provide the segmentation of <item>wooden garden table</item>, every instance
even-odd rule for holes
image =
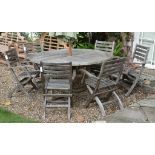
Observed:
[[[29,56],[28,57],[31,62],[38,64],[40,64],[40,61],[52,63],[59,63],[68,62],[72,62],[72,66],[74,67],[85,66],[89,66],[95,64],[99,64],[111,57],[110,53],[97,50],[91,49],[73,49],[72,57],[67,55],[67,50],[65,49],[61,49],[59,50],[48,51],[37,53],[29,54]]]
[[[73,69],[73,73],[72,80],[75,80],[75,78],[77,74],[78,69],[83,67],[87,67],[91,65],[99,64],[103,62],[111,57],[111,53],[101,51],[93,49],[73,49],[72,52],[72,56],[68,56],[67,49],[59,49],[61,50],[46,51],[38,53],[29,54],[28,59],[32,62],[38,64],[40,64],[41,61],[46,62],[53,63],[57,63],[72,62]],[[77,91],[75,92],[79,92],[81,91]]]

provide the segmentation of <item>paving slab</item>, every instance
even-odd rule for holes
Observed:
[[[105,117],[103,120],[96,122],[109,123],[143,123],[150,122],[154,123],[155,121],[155,95],[153,95],[147,98],[137,102],[138,103],[133,104],[121,111],[119,111],[115,113]]]
[[[128,107],[123,110],[115,113],[105,117],[103,120],[99,121],[96,122],[109,123],[146,123],[148,122],[147,118],[145,114],[141,108],[133,107]]]
[[[152,96],[151,96],[136,103],[132,105],[129,106],[131,107],[150,107],[155,108],[155,95],[154,95]]]
[[[148,119],[150,123],[155,123],[155,108],[149,107],[142,107],[143,111],[144,111],[146,116]]]

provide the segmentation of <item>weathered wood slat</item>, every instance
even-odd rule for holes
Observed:
[[[137,52],[146,54],[147,52],[147,50],[137,48],[136,50]]]
[[[97,45],[96,49],[99,50],[107,52],[112,52],[112,49],[105,48],[99,47]]]
[[[105,69],[108,69],[109,67],[109,69],[113,67],[117,67],[118,65],[118,68],[120,64],[121,66],[122,61],[118,62],[113,63],[115,62],[109,63],[111,62],[107,63],[106,64]],[[124,62],[124,61],[123,60],[123,62]]]
[[[55,105],[50,105],[46,105],[47,108],[53,108],[51,107],[55,108],[53,107],[57,108],[61,107],[62,108],[68,108],[68,103],[67,105],[65,104],[58,105],[58,103],[55,103]],[[52,103],[54,104],[54,102]]]
[[[111,45],[101,44],[97,44],[96,47],[100,47],[111,48],[113,46]]]
[[[120,66],[116,67],[112,67],[108,69],[105,68],[103,72],[103,75],[106,75],[104,74],[110,75],[118,72],[122,70],[123,68]]]
[[[144,57],[141,57],[137,55],[135,55],[134,58],[137,58],[135,59],[139,60],[143,62],[145,59]]]
[[[98,41],[97,39],[97,43],[101,44],[105,43],[104,44],[112,45],[113,43],[114,42],[102,41]]]
[[[135,54],[136,55],[140,55],[138,56],[144,57],[144,60],[146,56],[146,52],[145,54],[141,53],[140,53],[136,51]]]
[[[44,69],[49,69],[53,70],[60,71],[62,70],[62,66],[64,70],[68,70],[71,69],[67,66],[63,66],[65,65],[61,66],[53,66],[47,67],[49,66],[44,66]]]
[[[148,50],[148,47],[138,44],[137,45],[136,49],[137,48],[141,48],[147,50]]]
[[[44,73],[47,74],[53,74],[58,75],[60,74],[63,75],[61,74],[66,75],[70,74],[70,70],[69,69],[67,70],[62,71],[61,69],[61,71],[51,70],[46,70],[44,67]]]
[[[42,94],[45,96],[48,96],[51,97],[49,96],[53,97],[51,96],[58,97],[72,97],[72,94]]]

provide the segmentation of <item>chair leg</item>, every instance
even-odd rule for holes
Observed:
[[[103,117],[104,116],[106,115],[103,105],[100,100],[96,95],[94,98],[93,94],[93,90],[87,85],[88,90],[91,95],[92,95],[89,100],[88,100],[86,104],[86,109],[88,107],[90,103],[93,99],[93,97],[96,101],[101,111]]]
[[[138,79],[136,79],[133,83],[129,90],[128,91],[125,95],[127,97],[128,97],[136,85],[138,81]]]
[[[94,97],[90,96],[90,97],[86,103],[85,106],[87,109],[90,105],[91,100],[92,101]]]
[[[30,96],[28,92],[25,90],[24,86],[20,84],[19,86],[20,88],[23,92],[24,93],[27,95],[29,102],[33,101],[32,100],[32,96]]]
[[[105,101],[108,101],[112,94],[112,92],[109,92],[105,99]]]
[[[118,101],[120,109],[123,110],[124,109],[123,104],[121,100],[115,91],[112,92],[112,93],[116,98]]]
[[[38,90],[38,88],[35,83],[31,80],[30,83],[32,85],[33,89]]]
[[[71,100],[69,96],[68,99],[68,119],[70,122],[70,118],[71,110],[70,108],[71,104]]]
[[[84,79],[85,81],[86,74],[84,73],[81,80],[81,84],[84,84]]]
[[[101,111],[103,117],[106,116],[106,112],[105,112],[103,104],[97,96],[96,95],[95,99]]]
[[[13,93],[18,89],[18,86],[16,86],[9,92],[8,97],[8,98],[12,98]]]
[[[8,98],[11,98],[15,90],[19,91],[20,90],[24,92],[22,93],[25,93],[30,99],[31,97],[25,89],[23,85],[19,84],[13,88],[13,90],[9,93]]]
[[[91,101],[93,100],[94,96],[91,94],[93,94],[93,90],[87,85],[86,85],[88,90],[91,95],[87,102],[85,106],[87,109],[89,106]]]
[[[46,118],[46,98],[45,96],[44,105],[44,112],[43,117],[45,121]]]

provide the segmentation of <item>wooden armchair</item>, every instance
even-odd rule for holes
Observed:
[[[98,50],[109,53],[109,58],[113,56],[114,46],[115,46],[115,42],[101,41],[96,40],[95,45],[95,50]],[[94,73],[96,76],[100,73],[101,64],[97,65],[92,65],[90,68],[90,72]]]
[[[46,117],[46,108],[55,107],[59,108],[57,107],[67,108],[68,110],[68,118],[70,121],[70,109],[71,105],[72,89],[72,63],[49,63],[41,62],[40,66],[41,64],[40,71],[41,69],[42,76],[45,82],[44,91],[44,117]],[[61,100],[57,100],[57,98],[61,98],[59,97],[63,98]],[[57,92],[54,91],[59,91],[59,93]]]
[[[38,76],[38,72],[37,71],[33,71],[33,70],[32,66],[30,66],[23,64],[23,65],[19,62],[19,58],[16,50],[15,48],[9,50],[4,53],[6,61],[11,73],[14,80],[16,86],[13,89],[9,94],[8,97],[11,98],[14,92],[17,91],[22,91],[27,95],[30,97],[28,93],[25,89],[24,86],[28,85],[26,84],[31,84],[33,88],[37,89],[37,86],[35,81],[35,77]]]
[[[146,47],[142,45],[137,44],[135,48],[132,60],[132,62],[127,64],[128,65],[125,65],[123,73],[123,83],[122,83],[124,87],[128,90],[126,94],[125,95],[125,96],[129,96],[130,94],[138,83],[145,67],[146,62],[149,51],[149,47]]]
[[[80,69],[81,72],[85,73],[88,77],[85,81],[87,87],[90,94],[90,96],[87,102],[86,106],[87,108],[92,100],[95,99],[100,109],[103,116],[107,115],[106,114],[105,109],[104,110],[105,105],[112,103],[117,101],[119,105],[120,109],[123,109],[123,105],[120,98],[119,97],[115,91],[116,89],[117,91],[117,85],[121,77],[123,69],[123,64],[125,60],[125,58],[118,58],[114,57],[116,58],[111,58],[105,62],[103,63],[102,63],[100,71],[99,76],[96,76],[83,69]],[[111,75],[113,75],[113,74],[117,75],[117,76],[116,80],[111,79]],[[115,99],[116,100],[109,101],[109,100],[112,95]],[[104,97],[101,95],[105,95]],[[100,100],[103,99],[102,101]]]

